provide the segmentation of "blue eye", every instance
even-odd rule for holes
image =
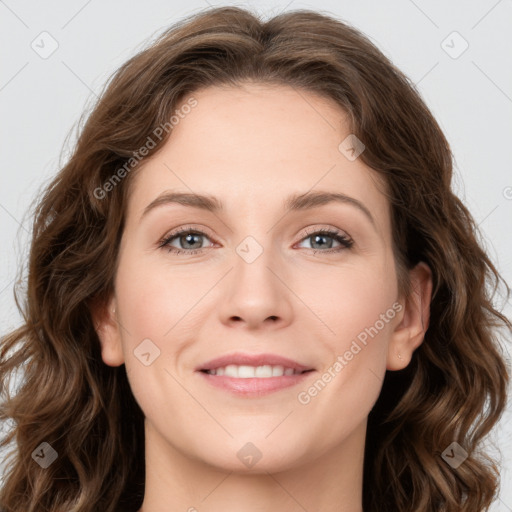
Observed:
[[[314,253],[321,252],[327,253],[336,252],[352,247],[353,242],[347,235],[340,231],[336,230],[324,229],[326,230],[316,231],[308,234],[303,240],[313,240],[312,244],[320,244],[320,247],[327,247],[327,249],[317,250],[319,249],[313,247]],[[324,242],[328,239],[334,240],[340,244],[340,247],[332,249],[332,242]]]
[[[199,253],[204,250],[203,243],[205,237],[209,239],[207,234],[199,230],[194,230],[188,227],[177,229],[160,241],[159,247],[167,249],[169,253],[191,255]],[[310,248],[309,250],[313,250],[313,255],[319,252],[324,253],[336,253],[352,247],[353,241],[344,233],[338,230],[324,229],[309,233],[301,239],[301,242],[307,240],[312,240],[312,244],[318,244],[325,249]],[[332,249],[333,242],[325,241],[331,239],[341,245]],[[172,243],[176,240],[181,247],[177,247]]]
[[[203,250],[201,237],[207,237],[207,235],[201,231],[193,230],[189,228],[180,228],[180,229],[170,234],[161,241],[159,247],[167,248],[169,252],[180,254],[180,253],[195,254]],[[171,243],[176,239],[181,244],[183,244],[184,249],[174,247]]]

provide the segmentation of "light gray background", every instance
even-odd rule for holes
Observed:
[[[42,2],[18,0],[0,0],[0,139],[2,143],[0,177],[0,225],[2,240],[0,247],[0,333],[4,334],[19,324],[20,317],[14,305],[13,288],[18,264],[26,259],[30,220],[27,216],[27,208],[40,188],[58,169],[75,139],[74,128],[88,101],[95,99],[107,77],[149,40],[174,22],[211,5],[238,5],[252,8],[268,17],[284,10],[303,8],[325,11],[348,22],[363,32],[402,70],[413,80],[447,136],[455,156],[456,173],[454,187],[469,207],[483,233],[488,251],[507,281],[512,284],[512,172],[512,0],[432,1],[421,0],[363,1],[285,1],[232,3],[194,0],[184,3],[166,0],[135,1],[57,0]],[[493,440],[503,457],[502,490],[491,512],[512,511],[512,408],[510,404]],[[33,41],[41,47],[42,31],[48,32],[58,43],[58,49],[45,60],[30,47]],[[456,30],[469,46],[459,57],[453,58],[463,47],[464,42],[452,34]],[[505,313],[510,316],[511,306],[500,301]],[[50,48],[48,38],[44,48]]]

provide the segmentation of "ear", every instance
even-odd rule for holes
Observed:
[[[109,366],[121,366],[124,362],[124,355],[122,349],[120,326],[117,318],[116,303],[115,298],[112,297],[108,302],[97,302],[90,305],[90,310],[95,329],[100,341],[102,360]]]
[[[432,290],[432,271],[426,263],[420,262],[410,271],[411,291],[409,297],[404,297],[400,303],[403,304],[403,309],[395,327],[388,347],[387,370],[401,370],[409,365],[414,350],[422,343],[429,324],[430,314],[430,305]]]

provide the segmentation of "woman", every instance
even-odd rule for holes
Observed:
[[[0,370],[5,394],[0,417],[16,423],[4,446],[15,438],[17,447],[0,495],[4,511],[229,511],[233,510],[400,511],[486,511],[496,492],[499,472],[480,446],[505,409],[508,376],[496,329],[512,325],[494,306],[487,285],[504,283],[477,240],[476,226],[468,210],[451,191],[452,155],[442,131],[408,80],[358,31],[325,15],[306,11],[288,12],[264,22],[243,9],[226,6],[195,15],[168,30],[152,46],[129,60],[113,77],[83,129],[71,158],[40,199],[35,217],[23,326],[3,339]],[[13,396],[7,396],[7,377],[23,366],[26,378]]]

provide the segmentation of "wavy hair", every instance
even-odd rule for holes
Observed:
[[[451,189],[452,155],[447,140],[413,84],[358,30],[324,13],[301,10],[286,12],[264,21],[244,8],[220,7],[194,14],[166,30],[112,74],[83,126],[67,162],[40,195],[34,213],[25,296],[15,300],[24,318],[22,325],[2,338],[0,349],[0,418],[13,426],[0,445],[4,449],[14,442],[0,493],[0,506],[4,512],[131,512],[141,507],[144,491],[144,416],[131,392],[124,365],[115,368],[102,363],[99,340],[91,317],[92,304],[104,304],[112,293],[120,238],[123,230],[130,181],[138,170],[133,156],[159,127],[166,125],[182,101],[204,86],[238,85],[251,82],[289,86],[334,100],[348,115],[350,130],[367,146],[360,159],[384,178],[391,207],[394,249],[401,290],[408,290],[407,271],[420,261],[428,263],[434,276],[429,329],[406,370],[387,372],[380,396],[369,416],[364,464],[363,503],[365,512],[474,512],[487,510],[499,487],[498,463],[483,451],[483,442],[505,409],[509,376],[499,334],[503,328],[508,339],[512,324],[492,303],[501,284],[509,297],[510,290],[488,257],[471,214]],[[455,440],[469,455],[457,469],[446,463],[441,454]],[[32,457],[45,441],[59,454],[45,470]],[[24,378],[14,393],[9,389],[10,377],[22,369]],[[171,128],[154,145],[145,158],[155,154],[172,134]]]

